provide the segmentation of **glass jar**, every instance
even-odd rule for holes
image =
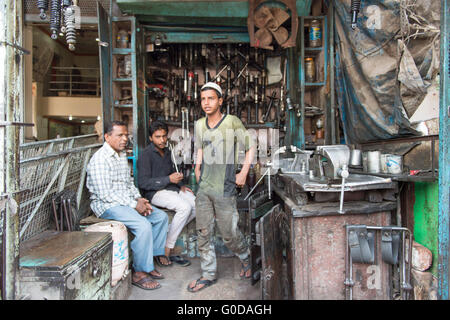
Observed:
[[[315,81],[315,67],[314,58],[310,57],[306,57],[308,58],[305,58],[305,81],[311,83]]]
[[[312,20],[311,23],[309,30],[309,46],[312,47],[320,47],[322,42],[321,23],[319,20]]]

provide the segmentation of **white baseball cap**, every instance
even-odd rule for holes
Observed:
[[[222,91],[221,87],[217,84],[213,82],[208,82],[202,86],[201,89],[201,90],[208,89],[213,89],[220,93],[220,96],[222,96]]]

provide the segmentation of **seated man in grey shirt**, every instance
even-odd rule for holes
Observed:
[[[195,197],[192,190],[185,186],[183,182],[183,174],[176,172],[174,165],[172,161],[171,152],[166,146],[167,142],[168,126],[164,123],[159,121],[155,121],[151,123],[149,130],[150,145],[140,154],[138,161],[138,185],[144,195],[152,204],[162,208],[167,208],[176,212],[169,227],[165,249],[165,256],[156,257],[156,263],[161,266],[171,266],[173,261],[182,266],[187,266],[191,262],[180,256],[171,256],[170,254],[175,245],[176,241],[184,226],[194,219],[195,215]]]

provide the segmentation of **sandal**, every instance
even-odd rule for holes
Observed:
[[[243,270],[243,275],[241,276],[240,274],[240,278],[243,279],[249,279],[251,278],[251,274],[250,276],[246,276],[247,271],[251,269],[251,267],[250,262],[246,262],[248,263],[246,264],[241,262],[241,273]]]
[[[144,277],[137,281],[132,281],[132,285],[134,285],[142,289],[147,290],[153,290],[157,289],[161,287],[161,284],[157,283],[159,284],[155,287],[147,287],[143,284],[150,283],[148,282],[153,283],[157,282],[149,277]]]
[[[187,285],[187,290],[194,293],[202,290],[203,289],[208,287],[216,283],[217,281],[217,279],[211,280],[203,279],[202,281],[200,277],[199,279],[196,280],[194,287],[191,288],[189,283],[188,287]],[[204,284],[204,286],[197,290],[193,290],[200,284]]]
[[[182,256],[177,255],[175,256],[171,256],[169,257],[170,261],[174,262],[184,267],[184,266],[188,266],[192,263],[188,260],[183,258]]]
[[[163,279],[165,278],[162,274],[158,275],[152,275],[149,271],[147,274],[153,279]],[[158,272],[159,273],[156,269],[154,271]]]
[[[173,264],[167,256],[163,255],[159,256],[155,256],[154,259],[156,264],[160,267],[169,267],[173,265]],[[168,262],[168,264],[163,264],[160,260],[161,257],[166,258]]]

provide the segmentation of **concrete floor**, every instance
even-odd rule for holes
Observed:
[[[175,264],[171,267],[157,268],[158,271],[164,275],[165,279],[159,280],[161,288],[154,290],[144,290],[132,285],[130,297],[127,300],[261,300],[260,282],[257,282],[253,287],[249,280],[242,280],[239,278],[240,262],[237,257],[217,257],[218,271],[218,281],[213,285],[196,293],[188,292],[186,288],[191,281],[197,279],[201,276],[200,263],[200,258],[190,259],[191,265],[186,267],[182,267]]]

